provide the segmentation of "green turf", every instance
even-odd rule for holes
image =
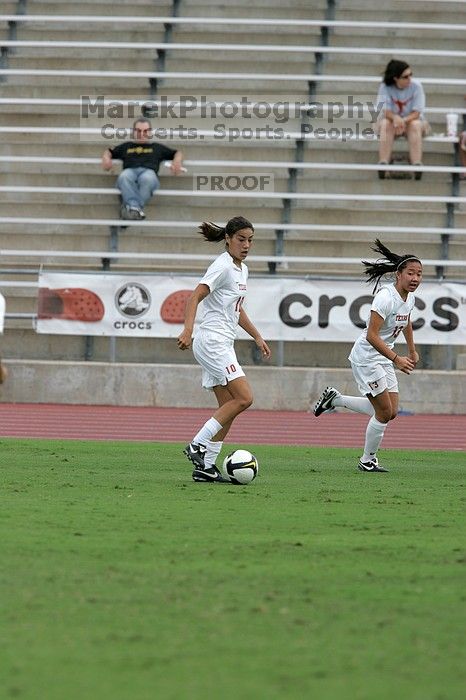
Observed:
[[[384,462],[392,468],[389,474],[361,474],[354,468],[359,451],[323,448],[256,447],[261,466],[259,478],[248,487],[193,483],[180,445],[2,439],[0,445],[2,482],[0,520],[0,639],[1,697],[40,700],[200,700],[280,700],[285,699],[450,700],[464,698],[465,565],[465,453],[383,451]]]

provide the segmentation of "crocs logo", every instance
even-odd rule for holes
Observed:
[[[136,318],[145,314],[151,306],[151,295],[147,288],[141,284],[132,282],[124,285],[116,292],[115,299],[115,304],[119,312],[124,316],[131,318]]]

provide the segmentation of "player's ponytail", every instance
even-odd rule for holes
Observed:
[[[389,250],[379,239],[375,239],[375,244],[371,249],[375,252],[380,254],[384,257],[373,263],[368,261],[363,260],[362,262],[365,267],[365,273],[367,276],[367,282],[370,283],[375,281],[375,285],[373,289],[373,295],[377,290],[381,279],[384,275],[401,271],[410,260],[414,260],[420,263],[421,262],[418,257],[412,254],[399,255]]]
[[[254,231],[253,225],[245,218],[241,216],[234,217],[228,221],[225,227],[222,227],[212,222],[203,222],[199,227],[199,233],[203,236],[206,241],[214,242],[218,242],[226,238],[227,234],[230,238],[238,231],[242,229],[248,228]]]

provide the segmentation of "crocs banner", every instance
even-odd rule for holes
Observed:
[[[39,279],[37,318],[37,333],[99,335],[139,337],[177,337],[182,329],[185,306],[191,292],[199,282],[200,276],[93,274],[41,273]],[[362,282],[315,281],[296,278],[260,277],[249,279],[245,309],[266,340],[353,342],[367,321],[372,298],[369,287]],[[466,284],[422,283],[416,297],[416,304],[412,317],[417,344],[466,345]],[[237,337],[249,337],[239,328]],[[198,321],[202,316],[202,303],[198,313]]]

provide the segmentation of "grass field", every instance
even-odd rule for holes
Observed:
[[[360,474],[355,468],[358,451],[326,448],[256,447],[261,474],[249,487],[193,483],[180,445],[1,439],[0,446],[2,477],[0,595],[1,616],[0,637],[1,697],[46,700],[114,700],[281,699],[454,700],[465,696],[466,676],[464,660],[466,583],[465,518],[466,453],[382,451],[390,474]]]

